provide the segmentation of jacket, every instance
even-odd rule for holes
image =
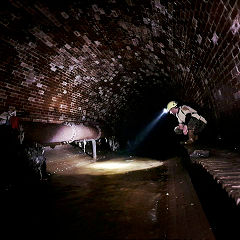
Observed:
[[[176,116],[180,125],[181,124],[187,125],[191,117],[193,117],[205,123],[206,125],[207,123],[206,119],[202,117],[202,116],[197,113],[197,111],[190,107],[185,105],[181,105],[183,106],[180,106],[178,112],[177,111]]]

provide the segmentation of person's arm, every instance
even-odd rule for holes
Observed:
[[[188,134],[188,128],[187,126],[192,116],[192,109],[189,107],[185,105],[184,105],[181,110],[182,110],[182,111],[184,115],[182,119],[183,122],[182,125],[183,134],[186,135]]]
[[[183,134],[186,135],[187,135],[188,131],[187,125],[185,125],[181,123],[179,123],[178,127],[181,131],[182,129]]]
[[[186,135],[188,134],[188,124],[190,120],[192,117],[192,113],[197,111],[195,111],[195,110],[185,105],[182,109],[185,114],[184,125],[183,130],[183,134]]]
[[[185,105],[182,107],[182,111],[183,111],[185,116],[183,122],[184,120],[184,125],[188,125],[189,122],[192,116],[192,112],[197,112],[195,110]]]

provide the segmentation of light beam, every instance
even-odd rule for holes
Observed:
[[[168,110],[164,108],[157,116],[152,122],[151,122],[139,133],[135,139],[134,144],[133,142],[133,147],[134,149],[142,142],[155,126],[158,122],[163,116],[164,115],[169,112],[168,111]]]

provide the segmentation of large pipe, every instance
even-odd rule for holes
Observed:
[[[49,144],[54,144],[66,142],[69,143],[78,140],[98,140],[101,136],[101,131],[99,127],[87,126],[83,124],[66,123],[62,124],[41,123],[35,122],[22,122],[23,129],[24,133],[24,140],[37,142],[44,145]]]

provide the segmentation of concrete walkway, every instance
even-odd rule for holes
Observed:
[[[188,153],[190,154],[191,170],[189,171],[192,181],[200,199],[204,210],[210,223],[216,239],[235,239],[239,234],[240,222],[239,224],[240,208],[240,156],[238,152],[228,149],[205,146],[196,146],[188,147]],[[203,149],[203,152],[209,151],[209,154],[198,156],[197,152],[202,152]]]
[[[213,149],[209,149],[210,155],[204,158],[200,157],[191,157],[192,162],[199,165],[212,176],[215,181],[226,191],[230,198],[231,198],[235,201],[236,205],[240,205],[240,154],[236,153],[227,150]],[[189,149],[190,153],[193,151]]]
[[[168,169],[168,215],[166,219],[166,225],[167,239],[195,239],[193,240],[202,239],[215,239],[207,219],[201,205],[196,193],[194,189],[190,178],[188,173],[177,158],[167,160],[166,164]]]

